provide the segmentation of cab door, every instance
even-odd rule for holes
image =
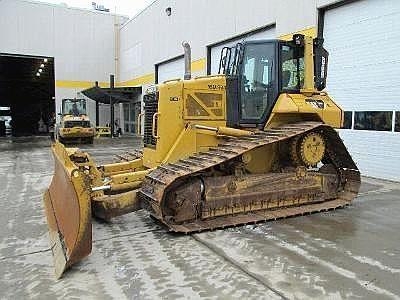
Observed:
[[[264,124],[272,109],[278,95],[277,56],[277,41],[256,41],[245,43],[242,58],[239,67],[239,74],[237,78],[237,94],[230,97],[228,89],[228,97],[235,102],[234,105],[230,105],[231,109],[228,112],[228,126],[237,127],[260,127]],[[229,89],[229,79],[228,84]]]

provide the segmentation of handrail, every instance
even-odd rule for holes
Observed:
[[[139,113],[137,119],[137,134],[140,136],[142,136],[141,131],[141,124],[142,116],[144,115],[143,113]]]
[[[159,139],[159,137],[160,136],[156,135],[156,117],[161,114],[157,112],[153,114],[152,121],[152,135],[155,139]]]

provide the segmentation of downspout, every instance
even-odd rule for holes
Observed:
[[[115,80],[115,84],[118,85],[119,79],[119,66],[120,62],[119,58],[120,54],[120,29],[121,17],[118,17],[116,12],[116,8],[115,7],[114,20],[114,68]],[[125,126],[124,125],[126,120],[124,120],[123,105],[122,103],[119,103],[119,125],[122,130],[122,133],[124,133]]]
[[[119,83],[119,60],[120,42],[120,29],[119,22],[115,11],[114,18],[114,66],[115,82]]]

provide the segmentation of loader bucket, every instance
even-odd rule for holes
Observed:
[[[84,182],[84,173],[80,171],[70,158],[70,155],[77,149],[67,149],[60,143],[56,142],[52,147],[55,164],[55,172],[49,187],[45,192],[44,199],[45,212],[47,217],[51,247],[54,261],[56,277],[60,278],[65,270],[70,266],[90,254],[92,245],[92,235],[91,216],[90,195]]]

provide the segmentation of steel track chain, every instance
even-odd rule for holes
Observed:
[[[216,147],[210,147],[208,151],[197,153],[173,163],[162,164],[146,176],[139,193],[140,198],[152,215],[168,226],[171,231],[188,233],[254,223],[297,215],[342,207],[348,205],[357,194],[360,184],[360,173],[337,133],[331,126],[318,122],[300,122],[298,123],[287,124],[262,131],[257,131],[254,135],[245,137],[221,137],[221,143]],[[162,204],[167,194],[177,187],[179,183],[184,181],[222,163],[237,157],[253,149],[270,144],[277,143],[314,130],[322,130],[329,137],[327,151],[329,158],[340,176],[340,180],[343,190],[337,199],[326,201],[322,203],[308,204],[296,207],[289,207],[263,211],[251,212],[229,216],[221,216],[214,219],[198,220],[183,224],[175,224],[165,219],[162,210]]]

